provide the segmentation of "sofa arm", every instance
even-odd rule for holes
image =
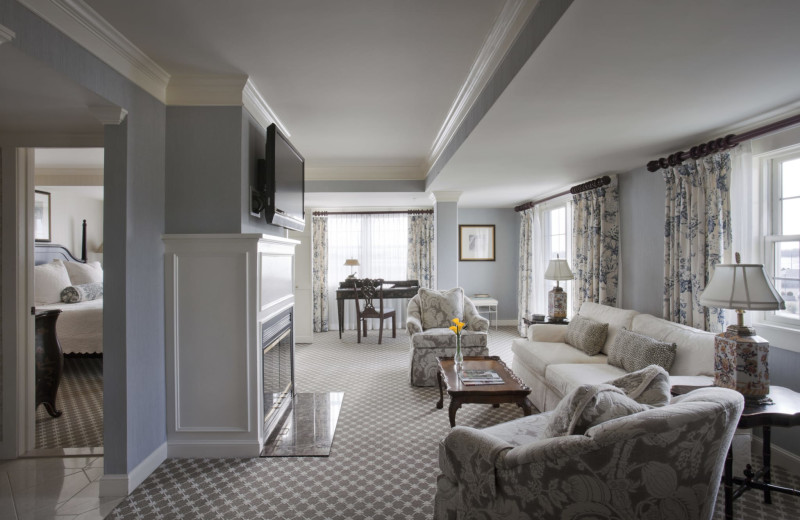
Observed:
[[[527,336],[530,341],[564,343],[565,341],[567,326],[551,324],[535,324],[528,327]]]
[[[496,464],[500,456],[514,446],[486,433],[472,428],[455,426],[440,444],[439,465],[444,475],[453,482],[457,482],[463,500],[468,497],[469,501],[485,499],[491,500],[495,497],[496,487]]]
[[[407,334],[411,335],[422,332],[422,325],[420,320],[416,317],[409,315],[407,317],[406,324]]]

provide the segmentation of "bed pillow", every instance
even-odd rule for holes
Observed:
[[[64,263],[72,285],[80,285],[98,282],[103,282],[103,271],[100,262],[96,261],[86,263],[76,262],[68,262]]]
[[[657,365],[669,371],[675,359],[677,348],[677,344],[661,342],[653,338],[622,328],[618,333],[608,352],[608,364],[621,368],[628,372],[634,372],[651,365]]]
[[[43,305],[57,303],[61,303],[61,291],[66,287],[71,285],[70,279],[64,264],[61,260],[55,260],[52,262],[34,266],[34,299],[35,305]]]
[[[421,313],[421,318],[423,330],[434,328],[446,328],[452,325],[452,318],[464,319],[464,294],[462,288],[458,287],[445,291],[439,291],[423,288],[419,288],[419,297]]]
[[[75,303],[99,299],[103,297],[103,282],[94,282],[92,283],[82,284],[73,286],[69,286],[63,289],[60,296],[62,302],[67,303]]]
[[[578,315],[575,315],[567,326],[565,342],[591,356],[598,354],[602,349],[605,343],[608,331],[608,323],[602,323],[595,320]]]

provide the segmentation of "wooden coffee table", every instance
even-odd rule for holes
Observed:
[[[437,357],[439,368],[437,376],[440,393],[440,398],[436,406],[439,410],[443,408],[443,402],[444,384],[450,397],[449,416],[451,428],[455,426],[455,416],[458,409],[465,403],[491,404],[496,407],[503,403],[515,403],[522,408],[525,416],[532,415],[532,404],[528,399],[531,389],[522,382],[507,366],[498,356],[477,356],[464,358],[463,369],[472,369],[495,370],[502,378],[505,384],[467,386],[462,383],[456,373],[452,357]]]

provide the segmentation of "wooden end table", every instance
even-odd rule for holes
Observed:
[[[773,485],[771,481],[771,427],[775,426],[784,427],[800,426],[800,394],[784,387],[770,386],[769,397],[772,403],[766,404],[746,403],[738,424],[738,428],[747,428],[762,427],[763,441],[762,451],[763,461],[763,468],[755,473],[749,465],[745,471],[745,478],[739,477],[733,477],[732,464],[733,454],[730,448],[725,461],[723,480],[725,499],[725,519],[729,520],[733,518],[733,500],[738,498],[750,488],[762,490],[764,495],[764,503],[771,504],[771,491],[779,492],[796,496],[800,496],[800,490]],[[735,490],[733,484],[738,486]]]
[[[469,386],[462,383],[456,372],[452,357],[437,357],[438,365],[437,379],[440,392],[440,398],[436,405],[437,409],[443,409],[444,385],[450,397],[449,414],[450,426],[455,427],[455,416],[458,409],[465,403],[491,404],[497,407],[502,403],[515,403],[522,408],[525,416],[532,415],[532,404],[528,399],[531,389],[522,382],[507,366],[498,356],[477,356],[464,358],[463,369],[495,370],[502,378],[505,384],[489,385],[479,385]]]

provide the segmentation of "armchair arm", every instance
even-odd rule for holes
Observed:
[[[490,321],[486,318],[482,317],[477,310],[473,302],[469,299],[465,297],[464,300],[464,320],[466,324],[466,328],[473,331],[485,332],[489,330]]]
[[[452,481],[458,483],[460,492],[463,500],[476,501],[483,499],[494,499],[496,490],[496,465],[498,458],[513,447],[508,443],[481,431],[472,428],[455,426],[440,444],[440,468],[446,477]]]
[[[406,328],[409,335],[411,335],[422,332],[422,325],[420,319],[409,314],[406,321]]]

